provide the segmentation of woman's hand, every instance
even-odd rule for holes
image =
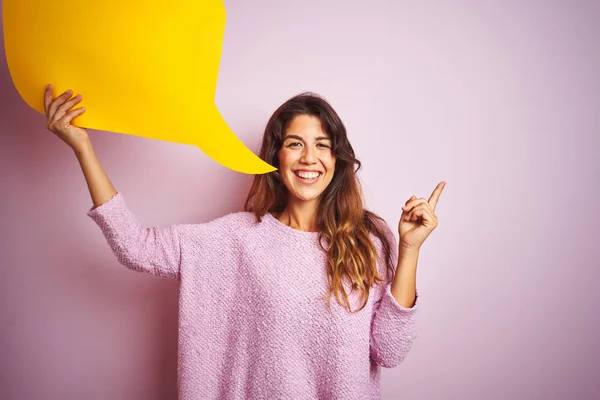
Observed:
[[[424,198],[418,198],[414,195],[405,203],[399,224],[400,246],[402,250],[413,250],[418,251],[426,239],[438,224],[438,220],[435,214],[435,209],[442,191],[446,184],[445,182],[440,182],[437,186],[428,200]]]
[[[89,137],[86,129],[71,125],[71,120],[84,113],[86,108],[82,107],[72,110],[71,108],[80,102],[83,97],[79,94],[71,99],[72,91],[68,90],[59,96],[53,99],[53,90],[51,85],[47,85],[44,95],[44,107],[47,120],[47,129],[55,134],[75,151],[80,149],[89,143]]]

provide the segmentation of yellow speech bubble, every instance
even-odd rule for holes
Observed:
[[[2,8],[5,48],[9,70],[16,89],[27,104],[43,114],[43,94],[45,85],[52,82],[56,95],[69,89],[82,94],[84,100],[75,107],[85,106],[87,111],[72,122],[78,126],[198,146],[215,161],[232,170],[252,174],[260,174],[277,170],[252,152],[236,137],[222,117],[214,102],[226,16],[224,1],[208,0],[133,1],[113,0],[2,0]]]

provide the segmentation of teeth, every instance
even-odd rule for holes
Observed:
[[[300,171],[296,174],[302,178],[307,179],[313,179],[317,178],[320,174],[319,172],[300,172]]]

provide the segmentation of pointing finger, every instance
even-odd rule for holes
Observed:
[[[428,202],[432,210],[435,211],[439,198],[442,192],[442,191],[446,185],[446,182],[440,182],[436,187],[432,193],[432,194],[429,199]]]

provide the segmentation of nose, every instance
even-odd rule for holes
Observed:
[[[313,164],[315,163],[317,159],[316,154],[316,150],[310,146],[305,146],[303,150],[300,162],[306,164]]]

